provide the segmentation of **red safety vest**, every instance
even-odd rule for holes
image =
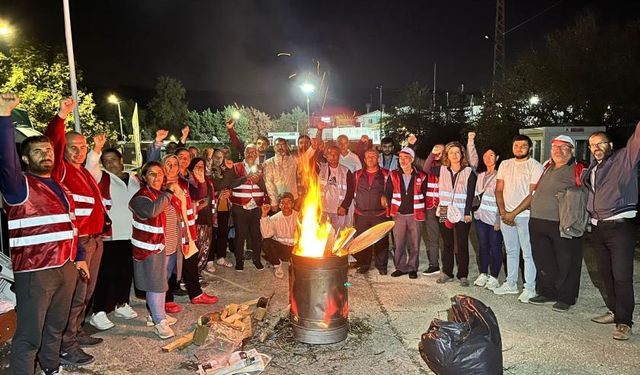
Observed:
[[[76,256],[77,248],[77,230],[75,226],[74,202],[71,194],[64,185],[59,184],[67,200],[69,209],[61,202],[59,196],[38,178],[25,172],[28,194],[26,200],[19,204],[12,205],[7,203],[5,208],[8,216],[9,244],[14,273],[33,271],[59,267],[63,265],[69,260],[74,261]]]
[[[439,187],[438,189],[439,178],[437,175],[431,174],[427,174],[426,200],[426,209],[432,209],[436,208],[439,204]]]
[[[189,188],[189,184],[187,180],[183,178],[179,178],[178,183],[185,193],[186,197],[186,207],[187,211],[186,214],[188,222],[188,226],[192,239],[196,240],[197,236],[197,230],[195,221],[196,219],[196,211],[192,200],[190,195]],[[178,199],[178,204],[176,208],[181,212],[182,211]],[[183,238],[187,236],[183,236]]]
[[[158,253],[165,247],[165,242],[164,231],[166,219],[164,212],[152,218],[144,219],[138,216],[132,209],[133,215],[133,219],[132,224],[133,228],[132,235],[132,254],[134,259],[141,261],[151,254]],[[147,186],[143,186],[132,198],[132,200],[140,196],[146,197],[155,202],[159,197],[160,193]]]
[[[425,221],[425,197],[421,190],[422,181],[427,177],[425,173],[418,170],[414,178],[414,189],[413,194],[414,212],[414,216],[417,221]],[[401,171],[395,170],[391,172],[391,178],[393,189],[393,195],[390,207],[390,214],[392,217],[397,215],[401,202],[401,185],[400,181],[401,175]]]
[[[232,204],[243,206],[249,203],[252,197],[258,206],[262,206],[266,202],[265,193],[260,187],[247,178],[242,185],[232,189],[230,200]],[[234,163],[234,171],[238,177],[246,176],[247,174],[243,162]]]
[[[110,191],[111,179],[110,175],[106,172],[102,170],[102,176],[100,181],[98,184],[102,197],[102,202],[105,209],[108,214],[112,206],[111,192]],[[111,226],[107,232],[103,233],[103,237],[108,238],[112,238],[112,231]]]
[[[64,160],[64,172],[61,181],[72,193],[73,199],[75,203],[75,213],[79,236],[101,234],[104,226],[104,208],[99,188],[90,172],[83,167],[77,168]]]

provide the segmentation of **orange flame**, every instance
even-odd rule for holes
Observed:
[[[296,255],[310,257],[323,257],[325,252],[325,248],[331,232],[331,224],[327,221],[322,223],[322,192],[319,184],[317,175],[310,165],[310,163],[299,163],[304,167],[303,175],[307,180],[307,193],[301,208],[301,220],[296,236],[296,242],[298,245],[294,251]]]

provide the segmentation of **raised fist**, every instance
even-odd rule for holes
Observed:
[[[473,142],[475,138],[476,134],[475,132],[471,131],[469,132],[468,133],[468,140],[469,142]]]
[[[435,145],[432,150],[432,153],[437,155],[441,155],[444,150],[444,146],[439,144],[437,145]]]
[[[94,145],[94,149],[96,152],[100,153],[106,143],[107,139],[107,138],[103,132],[99,134],[93,136]]]
[[[58,116],[64,119],[66,118],[68,114],[72,112],[76,106],[76,102],[72,97],[68,97],[66,98],[61,100],[60,103],[60,110],[59,108]]]
[[[156,132],[155,142],[161,142],[165,139],[166,139],[169,133],[168,130],[162,129],[158,129]]]
[[[181,132],[182,138],[186,139],[188,137],[190,130],[189,126],[187,125],[181,129]]]
[[[0,96],[0,116],[10,116],[12,111],[19,103],[19,98],[16,94],[12,93],[2,93]]]
[[[227,129],[233,129],[234,127],[235,122],[233,118],[229,118],[225,123]]]

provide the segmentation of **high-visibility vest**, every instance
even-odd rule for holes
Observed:
[[[101,234],[104,226],[104,208],[101,195],[100,190],[92,175],[83,166],[76,168],[66,161],[64,161],[64,172],[61,181],[72,193],[75,204],[75,213],[79,236]]]
[[[466,203],[468,178],[473,172],[470,167],[465,167],[460,170],[456,179],[455,187],[453,184],[451,173],[446,166],[440,166],[439,187],[438,185],[440,201],[436,215],[440,216],[440,207],[452,205],[459,209],[464,214]]]
[[[192,238],[194,241],[197,237],[196,218],[196,211],[190,194],[189,187],[189,181],[181,177],[177,179],[180,186],[183,190],[185,194],[186,198],[186,214],[188,222],[187,224]]]
[[[165,231],[166,217],[164,211],[155,217],[145,219],[138,216],[132,208],[133,215],[132,228],[132,257],[140,262],[150,255],[161,252],[165,246]],[[161,192],[156,191],[145,185],[141,187],[139,191],[133,196],[132,200],[138,197],[146,197],[155,202],[159,197]]]
[[[258,185],[254,183],[248,178],[242,184],[232,189],[230,200],[232,204],[243,206],[249,203],[253,197],[257,206],[261,206],[266,201],[265,197],[265,193]],[[242,162],[234,163],[234,171],[238,177],[247,176],[246,168]]]
[[[436,208],[439,204],[439,188],[438,190],[439,176],[432,174],[427,175],[426,200],[426,208],[431,209]]]
[[[108,214],[111,209],[112,205],[111,193],[110,189],[111,183],[111,179],[110,175],[106,172],[102,170],[102,176],[100,181],[98,184],[102,198],[102,202],[105,210]],[[103,237],[107,238],[111,238],[112,234],[112,230],[110,227],[107,232],[103,233]]]
[[[422,183],[427,177],[425,173],[420,171],[415,171],[413,189],[413,200],[414,216],[417,221],[424,221],[426,216],[425,211],[425,197],[421,190]],[[397,215],[401,204],[401,182],[400,182],[402,171],[395,170],[390,173],[393,189],[393,193],[390,208],[390,214],[392,217]],[[409,194],[409,187],[407,187],[407,194]]]
[[[68,208],[61,202],[60,197],[38,178],[25,172],[28,193],[27,198],[19,204],[6,204],[5,208],[8,216],[9,244],[13,269],[15,273],[41,270],[60,267],[70,260],[75,261],[77,247],[77,230],[75,226],[74,202],[71,193],[64,185],[59,184],[67,201]]]

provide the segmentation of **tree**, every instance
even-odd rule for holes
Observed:
[[[305,111],[297,106],[289,112],[285,112],[281,113],[279,117],[273,120],[273,131],[282,132],[292,132],[299,131],[300,134],[308,134],[308,117]]]
[[[184,126],[188,116],[188,105],[186,101],[186,90],[180,81],[170,77],[159,77],[155,88],[156,92],[156,96],[151,100],[147,107],[149,114],[150,123],[156,128],[161,128],[169,130],[171,132],[179,133],[181,128]]]
[[[190,128],[190,138],[201,141],[215,142],[219,140],[218,135],[219,125],[216,124],[216,118],[215,113],[210,110],[212,109],[207,109],[199,113],[194,110],[188,110],[188,124]]]
[[[55,114],[61,99],[69,95],[69,72],[66,57],[61,53],[44,44],[33,44],[26,42],[10,49],[8,56],[0,53],[0,82],[4,82],[0,87],[1,92],[15,92],[22,98],[20,107],[28,111],[31,121],[36,129],[42,131]],[[113,125],[98,118],[94,113],[95,105],[92,94],[80,88],[78,92],[79,110],[82,132],[87,135],[93,135],[104,131],[110,139],[115,140],[116,134],[113,129]],[[73,127],[73,114],[66,119],[68,131]],[[82,72],[78,68],[77,73],[78,84],[82,83]]]
[[[273,124],[271,119],[268,114],[257,109],[252,107],[247,108],[243,107],[243,112],[247,117],[248,122],[246,138],[243,138],[249,140],[254,143],[258,136],[267,136],[268,132],[272,130]]]

